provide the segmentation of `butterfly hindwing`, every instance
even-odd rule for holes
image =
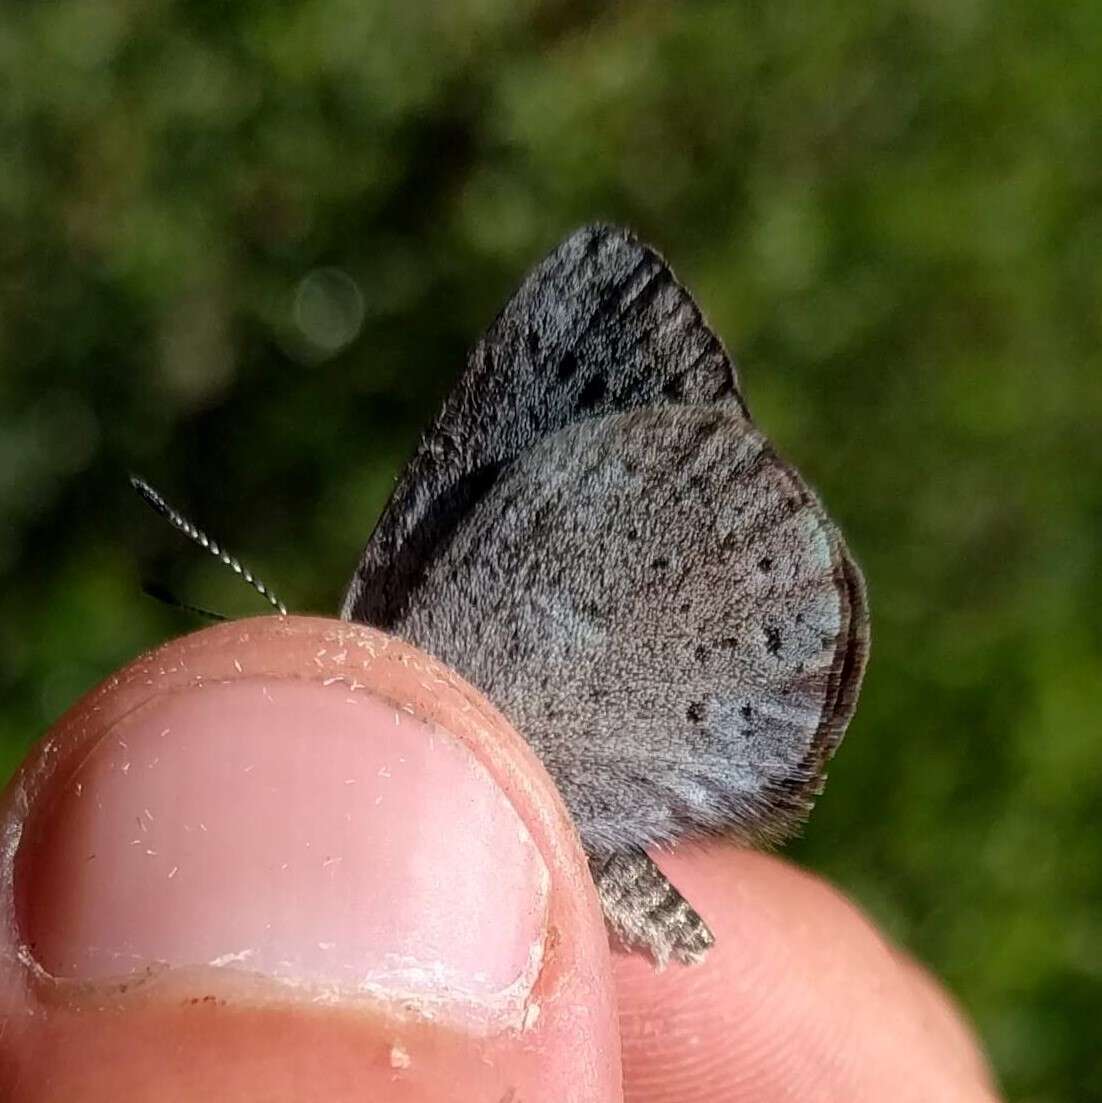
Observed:
[[[738,410],[729,406],[643,407],[578,423],[540,440],[506,468],[457,526],[424,573],[420,588],[392,630],[458,669],[506,714],[537,750],[563,792],[591,855],[599,856],[694,835],[718,834],[753,842],[776,842],[802,819],[821,783],[823,765],[845,729],[865,658],[865,611],[861,578],[815,496]]]
[[[424,569],[447,540],[451,529],[507,464],[544,437],[575,422],[612,411],[673,402],[730,402],[742,409],[735,370],[720,341],[706,325],[692,299],[658,254],[621,228],[597,225],[578,230],[532,271],[470,355],[467,367],[398,483],[368,545],[342,604],[342,616],[386,628],[393,624],[412,597]]]

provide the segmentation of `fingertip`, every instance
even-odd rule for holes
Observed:
[[[917,1004],[925,1006],[931,1029],[939,1033],[942,1041],[944,1056],[947,1061],[956,1061],[963,1079],[972,1079],[993,1093],[997,1088],[990,1063],[979,1044],[972,1026],[968,1023],[962,1011],[953,1001],[939,980],[923,965],[901,951],[896,951],[897,964],[910,984]]]
[[[990,1100],[978,1051],[946,1001],[918,995],[913,972],[900,967],[899,956],[859,911],[827,883],[775,857],[727,847],[684,851],[658,858],[664,869],[712,927],[717,943],[702,966],[655,972],[639,959],[619,956],[613,964],[620,1004],[626,1100],[636,1103],[696,1103],[721,1098],[732,1102],[811,1098],[847,1100]]]

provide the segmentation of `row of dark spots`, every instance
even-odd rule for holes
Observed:
[[[705,709],[703,702],[692,702],[688,707],[686,711],[686,716],[688,720],[694,723],[699,723],[704,719]],[[749,721],[752,717],[752,706],[747,702],[740,707],[740,714],[743,719]]]
[[[588,380],[579,395],[577,405],[580,410],[591,411],[607,396],[607,382],[602,374],[596,374]],[[560,360],[556,372],[559,383],[566,384],[576,375],[579,366],[576,354],[572,351],[567,351]],[[680,377],[674,377],[662,385],[662,394],[671,401],[680,401],[684,396],[684,380]],[[538,354],[539,346],[538,337],[533,333],[529,333],[529,353],[534,357]],[[714,431],[714,426],[708,426],[709,430]]]
[[[732,651],[736,650],[739,644],[738,638],[734,636],[721,637],[717,642],[717,646],[721,649],[728,651]],[[698,643],[694,649],[694,657],[699,663],[703,663],[709,655],[710,651],[707,645],[703,643]]]
[[[602,376],[597,375],[589,380],[579,397],[578,407],[585,410],[593,409],[607,394],[607,384]],[[556,372],[559,383],[566,383],[574,377],[578,369],[578,359],[574,350],[568,350],[559,361]],[[661,392],[666,399],[675,402],[683,400],[685,393],[685,375],[668,378],[662,385]],[[528,332],[526,342],[530,358],[535,359],[541,351],[541,342],[538,332],[533,329]],[[713,396],[713,400],[719,400],[735,392],[729,379],[720,380],[718,388]],[[713,425],[706,427],[706,431],[716,429]]]
[[[607,383],[603,376],[595,375],[590,379],[582,390],[578,400],[578,409],[589,411],[596,407],[607,395]],[[558,381],[564,384],[570,381],[576,374],[579,366],[576,354],[572,351],[567,351],[560,360],[556,372]],[[661,394],[670,402],[681,402],[684,398],[684,389],[685,381],[683,377],[674,377],[667,380],[661,387]],[[530,354],[534,359],[539,353],[539,340],[535,333],[529,333],[528,344]],[[729,393],[729,387],[724,383],[715,396],[716,399],[724,397]],[[704,429],[705,434],[715,431],[716,425],[707,425]]]
[[[586,412],[593,411],[603,400],[607,393],[607,383],[603,375],[599,373],[592,376],[582,388],[577,401],[577,409]],[[577,355],[569,349],[560,359],[557,369],[557,377],[559,382],[564,384],[570,381],[576,375],[579,365]],[[530,339],[530,350],[532,345]]]

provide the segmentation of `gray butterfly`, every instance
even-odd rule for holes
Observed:
[[[867,613],[862,576],[816,497],[753,425],[725,350],[661,258],[623,229],[594,225],[577,231],[532,271],[469,358],[467,368],[403,474],[368,544],[343,602],[341,615],[401,636],[459,671],[501,709],[537,750],[576,820],[608,922],[623,944],[648,950],[658,962],[699,960],[714,940],[706,925],[644,851],[683,839],[715,836],[768,846],[790,834],[806,816],[855,706],[867,654]]]

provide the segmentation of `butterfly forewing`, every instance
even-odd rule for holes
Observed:
[[[741,407],[735,370],[720,341],[703,322],[699,310],[659,255],[622,228],[597,225],[578,230],[532,271],[470,355],[467,367],[398,483],[343,601],[342,616],[389,628],[416,591],[423,566],[434,557],[455,524],[508,464],[549,433],[602,413],[670,402],[731,402]]]

